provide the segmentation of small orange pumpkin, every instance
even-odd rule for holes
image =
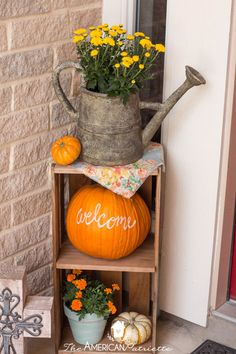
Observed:
[[[57,164],[64,165],[68,165],[74,162],[79,156],[81,150],[81,146],[80,141],[76,138],[72,136],[64,136],[56,141],[52,144],[51,153],[53,159]]]
[[[108,259],[117,259],[127,256],[143,243],[149,232],[150,228],[150,214],[148,208],[143,200],[137,193],[130,199],[125,198],[99,185],[95,184],[82,187],[72,198],[69,204],[67,212],[66,221],[67,234],[74,247],[91,256]]]

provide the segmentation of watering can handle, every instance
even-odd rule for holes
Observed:
[[[52,77],[53,84],[55,91],[56,94],[59,100],[68,113],[73,117],[77,117],[77,112],[68,99],[65,94],[61,86],[60,79],[59,77],[62,70],[69,68],[74,68],[78,70],[82,70],[80,63],[77,62],[67,61],[59,65],[54,69]]]

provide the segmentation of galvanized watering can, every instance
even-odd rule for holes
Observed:
[[[109,97],[105,94],[97,93],[81,88],[79,111],[76,111],[66,96],[62,89],[59,78],[60,73],[63,69],[70,68],[81,70],[81,64],[69,61],[57,66],[53,74],[53,82],[56,94],[58,98],[68,113],[78,121],[78,136],[82,145],[81,157],[85,161],[95,165],[111,166],[128,164],[136,161],[143,156],[144,149],[148,144],[160,126],[165,117],[182,96],[191,88],[206,83],[202,75],[190,66],[186,66],[186,79],[182,85],[163,103],[140,102],[137,94],[131,95],[127,104],[123,104],[119,97]],[[158,111],[147,125],[143,131],[141,128],[141,122],[140,109],[149,108]]]

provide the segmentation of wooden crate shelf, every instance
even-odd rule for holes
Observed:
[[[143,244],[130,255],[124,258],[116,260],[110,260],[102,259],[91,257],[87,255],[80,252],[76,249],[67,241],[63,243],[56,264],[56,269],[72,269],[95,270],[108,271],[139,272],[152,273],[156,271],[155,262],[155,257],[153,237],[149,235]]]
[[[53,169],[54,173],[59,174],[81,174],[81,172],[79,172],[78,168],[76,164],[77,163],[65,166],[56,164],[52,164]],[[155,169],[157,170],[153,171],[152,176],[157,176],[158,174],[159,169]]]
[[[140,312],[146,315],[151,315],[152,325],[152,337],[149,342],[142,345],[144,351],[136,350],[140,352],[152,352],[148,348],[154,348],[156,343],[157,305],[158,300],[159,240],[160,201],[161,183],[161,168],[156,170],[145,182],[139,190],[139,192],[149,207],[150,212],[153,205],[153,191],[155,186],[155,217],[153,230],[154,234],[148,236],[144,243],[130,255],[124,258],[117,260],[108,260],[91,257],[80,252],[71,245],[65,235],[65,196],[64,185],[69,182],[69,191],[70,197],[80,188],[85,184],[92,184],[90,180],[78,171],[78,165],[61,166],[53,164],[52,167],[53,191],[53,202],[52,206],[53,214],[53,267],[55,308],[54,319],[55,326],[54,330],[55,348],[55,354],[63,354],[68,352],[64,346],[65,343],[74,343],[77,348],[82,346],[74,342],[67,322],[63,314],[62,297],[63,270],[70,269],[78,269],[90,271],[96,271],[96,276],[108,286],[113,282],[119,284],[122,291],[117,294],[114,300],[119,312],[128,310]],[[100,344],[114,344],[117,342],[111,342],[105,335]],[[91,353],[107,353],[107,351],[101,351],[101,345],[97,351],[88,351]],[[125,353],[135,352],[130,350]],[[117,354],[122,352],[115,351]],[[81,348],[81,352],[85,351]]]

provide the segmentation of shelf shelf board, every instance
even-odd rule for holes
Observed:
[[[84,348],[84,346],[75,342],[74,340],[70,329],[69,326],[65,326],[62,331],[62,340],[58,353],[59,354],[77,353],[88,352],[91,354],[104,353],[112,352],[117,353],[135,353],[134,349],[130,349],[122,350],[119,343],[118,342],[114,342],[110,339],[107,337],[108,332],[106,332],[102,340],[96,345],[90,347],[90,351],[89,348]],[[133,348],[137,348],[137,352],[142,353],[151,353],[152,344],[151,339],[150,340],[143,344]],[[140,352],[140,347],[144,348],[144,350]],[[112,349],[110,352],[109,349],[109,345],[110,345]],[[113,350],[116,348],[118,350]],[[124,348],[125,349],[125,345]]]
[[[65,166],[56,164],[53,163],[52,165],[54,173],[59,174],[83,174],[78,168],[76,163],[69,165]],[[159,175],[158,174],[159,169],[158,168],[150,175],[155,176]]]
[[[131,254],[129,256],[116,260],[111,260],[95,258],[82,253],[76,249],[67,241],[63,243],[56,264],[56,269],[72,269],[95,270],[116,271],[135,272],[150,273],[154,273],[156,269],[155,264],[154,243],[153,238],[150,234],[142,245]]]

